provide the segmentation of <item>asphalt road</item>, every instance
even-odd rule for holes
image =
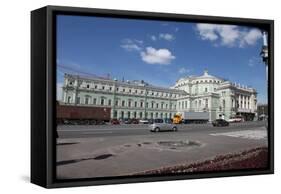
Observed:
[[[145,124],[122,124],[120,125],[59,125],[58,130],[59,138],[84,138],[99,137],[122,136],[148,135],[151,135],[152,132],[149,131],[149,125]],[[254,122],[232,123],[227,127],[213,127],[210,123],[206,124],[182,124],[178,125],[178,130],[176,133],[180,134],[191,133],[193,132],[198,133],[196,132],[204,133],[229,131],[244,130],[265,126],[265,123],[262,121],[256,121]],[[161,133],[175,133],[175,132],[170,131],[168,132],[158,132]]]
[[[264,122],[245,122],[243,123],[234,123],[227,127],[214,127],[210,124],[186,124],[178,125],[178,132],[161,132],[155,133],[149,131],[148,125],[139,124],[109,125],[81,126],[74,126],[68,125],[58,126],[57,153],[57,178],[65,179],[99,177],[118,176],[129,175],[147,170],[155,169],[166,166],[171,166],[205,160],[219,155],[237,152],[257,147],[267,147],[267,132]]]

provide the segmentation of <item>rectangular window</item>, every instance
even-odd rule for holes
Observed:
[[[93,104],[96,105],[96,100],[98,99],[94,98],[93,100]]]
[[[105,101],[102,97],[101,101],[101,105],[104,105],[104,101]]]
[[[137,101],[135,101],[135,107],[137,107]]]
[[[77,104],[80,104],[80,97],[77,97]]]
[[[111,99],[108,100],[108,105],[111,106]]]

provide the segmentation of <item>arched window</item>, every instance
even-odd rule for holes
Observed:
[[[85,98],[85,104],[89,104],[89,97],[87,95]]]
[[[71,103],[71,98],[72,97],[68,96],[67,103]]]
[[[113,117],[116,118],[117,118],[117,111],[115,109]]]
[[[103,98],[101,98],[101,105],[104,105],[105,99]]]

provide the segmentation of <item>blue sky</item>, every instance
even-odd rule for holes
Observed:
[[[124,19],[88,17],[86,16],[66,16],[60,15],[57,19],[57,80],[58,86],[61,86],[63,79],[63,73],[68,72],[68,73],[89,74],[120,79],[131,80],[144,80],[154,85],[168,87],[174,85],[179,78],[190,75],[201,75],[206,68],[210,74],[228,79],[233,82],[254,87],[258,92],[258,102],[266,102],[266,86],[265,67],[259,56],[262,43],[261,33],[258,29],[238,26],[228,25],[203,24],[159,21]]]

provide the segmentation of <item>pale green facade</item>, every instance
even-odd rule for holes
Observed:
[[[211,121],[217,118],[223,118],[228,119],[232,116],[237,115],[242,115],[249,120],[255,116],[257,111],[257,104],[256,91],[252,88],[245,87],[210,75],[206,70],[202,76],[191,76],[179,79],[174,86],[170,88],[166,88],[149,85],[143,81],[120,81],[111,79],[99,78],[90,78],[66,74],[63,89],[63,95],[61,103],[68,104],[74,104],[86,106],[102,106],[111,108],[111,118],[136,118],[140,119],[163,118],[172,118],[175,113],[186,111],[209,112],[209,120]]]

